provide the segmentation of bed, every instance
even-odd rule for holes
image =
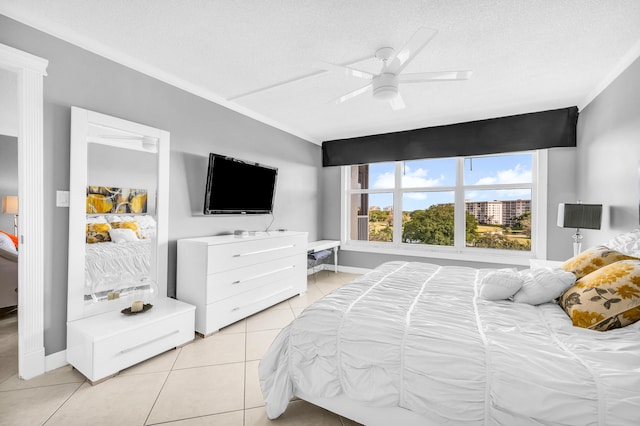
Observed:
[[[155,220],[150,216],[100,215],[87,218],[87,242],[85,250],[85,281],[84,300],[94,302],[106,299],[115,293],[123,296],[132,291],[150,285],[151,265],[154,252],[150,249],[155,246]]]
[[[571,425],[640,425],[640,322],[603,332],[574,326],[571,319],[558,303],[527,304],[504,300],[487,300],[479,296],[480,287],[487,275],[497,271],[423,263],[395,261],[382,264],[378,268],[312,304],[279,334],[261,361],[259,368],[261,386],[269,419],[282,415],[293,396],[300,398],[366,425],[470,425],[485,424],[524,425],[554,424]]]

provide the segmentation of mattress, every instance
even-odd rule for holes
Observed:
[[[309,306],[292,323],[282,330],[260,362],[259,375],[268,417],[277,419],[286,409],[289,401],[297,393],[323,398],[343,397],[367,406],[404,408],[422,416],[427,424],[446,424],[465,425],[489,424],[640,425],[640,322],[618,329],[602,332],[574,327],[559,305],[549,303],[536,306],[508,301],[488,301],[478,297],[478,285],[483,276],[492,270],[409,262],[389,262]]]

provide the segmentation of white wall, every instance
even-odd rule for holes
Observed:
[[[606,242],[613,236],[639,227],[639,209],[640,189],[639,185],[640,165],[640,59],[637,59],[580,113],[578,125],[577,190],[579,198],[586,203],[603,203],[603,221],[601,230],[584,230],[583,248]],[[566,238],[570,239],[571,232],[567,232]]]
[[[192,215],[192,206],[202,206],[208,158],[210,151],[278,167],[279,175],[272,227],[308,232],[310,240],[318,237],[318,211],[319,193],[317,176],[321,165],[320,147],[147,76],[0,15],[0,42],[48,60],[48,75],[44,79],[44,226],[46,230],[44,253],[45,262],[44,287],[45,351],[47,355],[66,348],[66,322],[68,209],[55,207],[56,190],[69,190],[69,176],[70,107],[76,106],[168,131],[171,136],[170,179],[168,288],[170,296],[175,293],[176,240],[180,238],[227,233],[236,229],[259,230],[266,228],[273,218],[265,215],[250,217],[205,217]]]
[[[0,135],[17,136],[18,126],[17,84],[17,75],[14,73],[0,68]]]

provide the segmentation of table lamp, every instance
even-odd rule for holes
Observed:
[[[4,196],[2,199],[2,214],[14,214],[14,235],[17,235],[18,231],[17,230],[18,204],[18,196]]]
[[[572,236],[574,241],[573,245],[574,251],[574,256],[578,255],[581,251],[581,241],[583,237],[580,232],[580,229],[600,229],[601,225],[602,208],[602,204],[583,204],[579,202],[575,204],[560,203],[558,209],[557,226],[565,228],[576,228],[576,233]]]

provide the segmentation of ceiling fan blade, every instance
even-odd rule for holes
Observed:
[[[304,75],[296,77],[266,86],[255,89],[250,90],[243,93],[237,94],[226,99],[228,101],[234,101],[238,99],[254,95],[262,92],[269,91],[276,88],[293,83],[324,74],[325,70],[323,69]],[[357,59],[347,63],[343,64],[343,66],[347,66],[365,61],[366,60],[370,59],[370,55]]]
[[[406,106],[399,92],[396,97],[395,97],[388,101],[390,105],[393,110],[400,110],[405,108]]]
[[[346,102],[346,101],[362,94],[370,90],[372,86],[370,82],[369,84],[368,84],[350,92],[337,98],[330,102],[341,103]]]
[[[445,81],[467,80],[471,77],[472,71],[445,71],[441,72],[428,72],[405,74],[398,76],[398,81],[402,83],[417,83],[422,82]]]
[[[385,72],[396,74],[399,74],[408,64],[426,45],[437,33],[437,30],[421,27],[414,34],[409,41],[388,60],[387,63]]]
[[[355,69],[350,67],[339,65],[318,61],[313,64],[314,68],[320,69],[328,71],[340,73],[345,75],[370,80],[374,78],[374,74],[368,72]]]

